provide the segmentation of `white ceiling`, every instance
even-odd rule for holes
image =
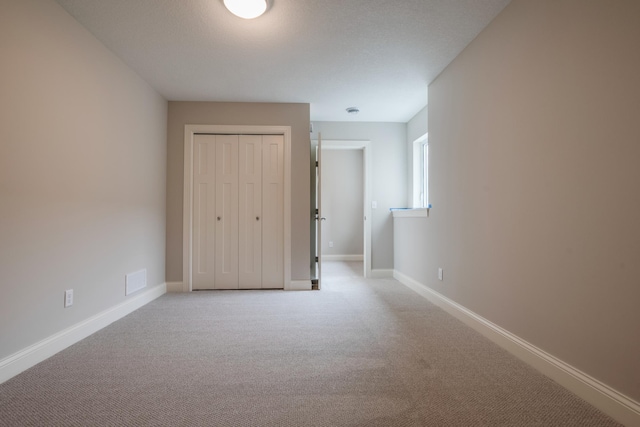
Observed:
[[[274,0],[271,9],[260,18],[248,21],[233,16],[224,7],[221,0],[56,0],[73,16],[168,100],[197,101],[280,102],[310,103],[312,121],[375,121],[406,122],[427,103],[427,87],[453,58],[505,7],[509,0]],[[347,115],[345,108],[357,105],[361,112],[356,116]]]

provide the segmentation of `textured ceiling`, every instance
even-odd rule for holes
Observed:
[[[197,101],[280,102],[311,103],[311,119],[317,121],[379,121],[406,122],[427,103],[427,86],[448,64],[507,4],[508,0],[274,0],[271,9],[260,18],[248,21],[233,16],[224,7],[221,0],[56,0],[73,16],[168,100]],[[345,108],[357,105],[361,112],[356,116],[347,115]]]

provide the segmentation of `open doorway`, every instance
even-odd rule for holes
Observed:
[[[364,162],[362,150],[327,148],[323,147],[321,183],[321,196],[322,216],[327,219],[322,223],[321,234],[321,253],[324,267],[323,275],[326,279],[335,274],[339,274],[344,268],[336,270],[337,266],[348,267],[351,271],[356,266],[360,266],[359,276],[364,276],[363,264],[364,256]]]
[[[322,184],[316,198],[322,200],[322,217],[327,219],[322,222],[321,235],[316,237],[320,245],[317,245],[316,252],[321,254],[320,259],[330,262],[350,263],[341,269],[359,269],[361,276],[371,277],[371,165],[371,150],[370,141],[323,140],[321,146],[322,154],[319,166]],[[324,273],[331,274],[333,268],[339,268],[337,264],[324,263],[318,266]],[[312,146],[317,145],[317,141],[312,141]]]

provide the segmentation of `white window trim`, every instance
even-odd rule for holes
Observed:
[[[428,133],[426,133],[413,142],[412,169],[412,200],[411,207],[420,209],[428,207],[429,200],[425,200],[424,205],[421,199],[422,191],[422,175],[423,171],[422,167],[423,157],[423,153],[422,149],[423,145],[428,144]],[[428,187],[426,193],[428,199]]]

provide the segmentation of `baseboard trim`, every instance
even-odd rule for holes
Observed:
[[[284,288],[288,291],[303,290],[311,290],[312,288],[312,284],[311,280],[291,280],[290,284]]]
[[[291,281],[291,285],[285,288],[285,290],[312,290],[312,285],[310,280],[303,280],[301,281]],[[180,293],[185,292],[182,282],[167,282],[166,285],[167,292],[172,293]]]
[[[183,283],[181,282],[167,282],[166,285],[166,291],[169,293],[180,293],[184,292]]]
[[[390,269],[372,269],[371,272],[371,278],[390,278],[394,277],[394,270]]]
[[[339,255],[322,255],[322,260],[325,261],[331,262],[332,261],[358,261],[362,262],[364,260],[364,256],[361,254],[350,254],[352,255],[345,254],[341,254],[343,255],[337,254]]]
[[[394,270],[393,277],[398,281],[460,320],[511,353],[619,422],[628,426],[640,426],[640,403],[639,403],[583,372],[557,358],[482,317],[408,276]]]
[[[4,382],[33,366],[74,344],[152,301],[166,293],[167,284],[163,283],[139,293],[123,302],[74,325],[0,360],[0,383]]]

